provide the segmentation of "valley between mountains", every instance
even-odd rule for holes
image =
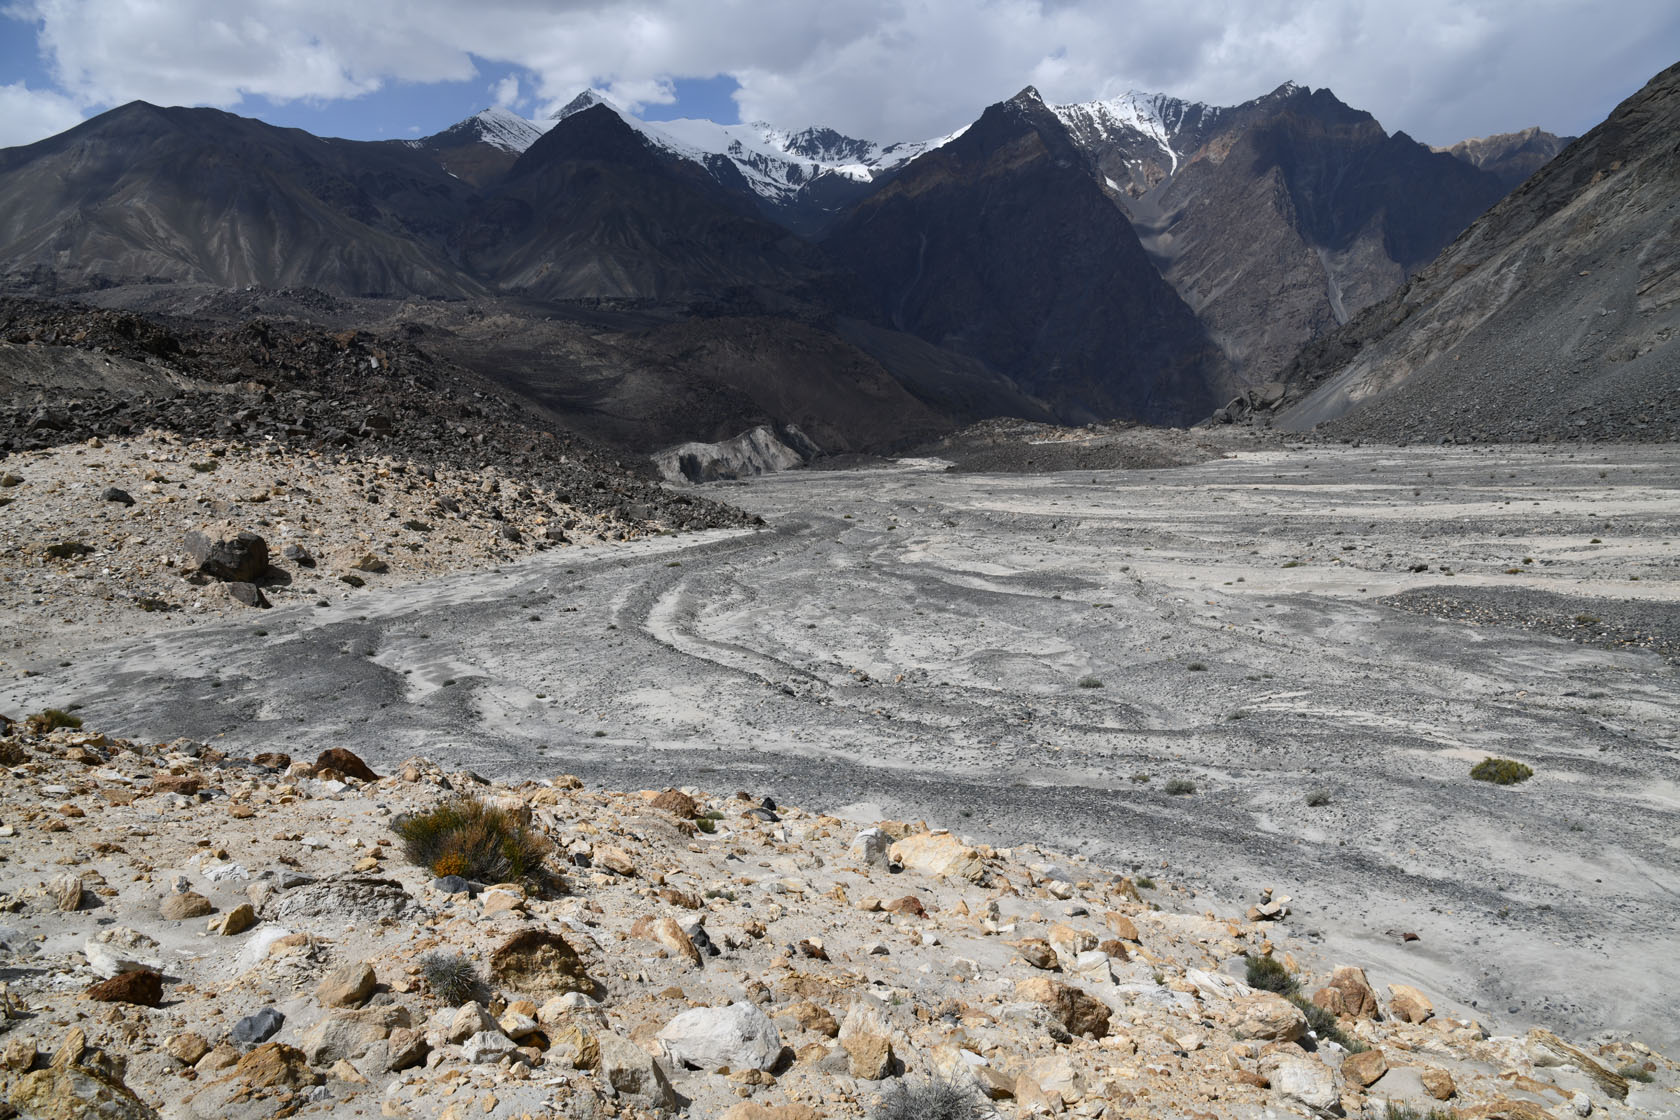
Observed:
[[[298,757],[350,742],[379,768],[416,753],[491,775],[566,770],[618,788],[674,783],[755,790],[827,812],[923,818],[999,845],[1039,839],[1110,865],[1192,886],[1201,905],[1238,909],[1264,884],[1296,900],[1288,929],[1327,959],[1356,959],[1423,988],[1501,1033],[1543,1024],[1585,1033],[1610,1025],[1671,1048],[1680,1012],[1674,901],[1680,894],[1674,665],[1680,654],[1680,587],[1669,542],[1680,533],[1673,448],[1562,447],[1439,450],[1273,447],[1174,470],[971,476],[911,462],[886,470],[785,473],[718,490],[767,526],[559,549],[504,566],[332,601],[201,621],[109,644],[96,628],[66,628],[76,641],[0,689],[0,708],[23,711],[78,702],[83,718],[155,741],[190,736],[237,755],[279,749]],[[1510,789],[1469,780],[1469,768],[1488,754],[1528,760],[1536,777]]]

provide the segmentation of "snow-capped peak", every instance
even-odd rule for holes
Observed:
[[[876,142],[848,137],[828,128],[808,128],[797,131],[779,129],[764,122],[727,126],[708,120],[686,119],[649,123],[623,109],[592,89],[584,91],[544,120],[528,120],[500,107],[487,109],[468,121],[484,141],[509,151],[522,152],[562,120],[596,106],[606,106],[657,148],[716,171],[718,159],[730,162],[756,193],[773,201],[789,198],[814,179],[830,174],[865,182],[959,136],[961,132],[928,141],[882,145]]]
[[[1185,102],[1164,94],[1132,90],[1111,99],[1057,106],[1053,110],[1075,137],[1091,135],[1110,136],[1123,130],[1141,134],[1155,143],[1170,162],[1171,170],[1176,171],[1181,156],[1173,143],[1190,110],[1199,109],[1205,122],[1218,110]]]
[[[476,126],[481,139],[495,147],[512,152],[521,153],[530,147],[546,129],[543,125],[528,120],[500,106],[485,109],[470,119]]]

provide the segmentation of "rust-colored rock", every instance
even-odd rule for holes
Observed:
[[[261,1044],[242,1057],[235,1066],[232,1075],[239,1078],[252,1088],[278,1088],[301,1089],[320,1083],[324,1078],[310,1068],[302,1051],[286,1044],[272,1041]]]
[[[1416,988],[1402,984],[1391,984],[1388,986],[1390,997],[1390,1012],[1393,1017],[1402,1021],[1417,1024],[1427,1021],[1434,1013],[1431,1000]]]
[[[1036,977],[1016,983],[1015,995],[1017,999],[1042,1004],[1072,1035],[1102,1038],[1108,1033],[1111,1012],[1107,1005],[1079,988],[1043,977]]]
[[[1325,988],[1314,994],[1313,1002],[1335,1014],[1356,1019],[1378,1019],[1381,1015],[1376,995],[1361,968],[1349,966],[1337,966]],[[1339,998],[1328,996],[1322,1002],[1318,996],[1327,992],[1335,992]]]
[[[365,782],[375,782],[379,780],[378,775],[358,756],[346,748],[331,748],[321,752],[315,763],[317,769],[326,768],[334,769],[347,776]]]
[[[1445,1101],[1451,1098],[1457,1093],[1456,1085],[1449,1071],[1436,1067],[1424,1067],[1419,1070],[1420,1079],[1425,1089],[1433,1099]]]
[[[1135,925],[1129,917],[1118,912],[1112,912],[1105,913],[1105,921],[1108,927],[1115,937],[1125,941],[1139,942],[1140,938]]]
[[[694,799],[678,790],[662,791],[651,803],[652,807],[669,812],[682,819],[693,820],[698,816],[698,807]]]
[[[158,972],[148,969],[135,969],[94,984],[86,990],[86,997],[103,1002],[118,1002],[156,1008],[162,999],[162,977]]]

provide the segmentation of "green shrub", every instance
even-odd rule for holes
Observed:
[[[434,950],[423,955],[419,960],[420,973],[429,991],[443,1003],[454,1006],[464,1003],[475,995],[483,984],[475,966],[461,954]]]
[[[1299,986],[1298,981],[1281,962],[1271,956],[1251,956],[1246,961],[1246,981],[1251,988],[1286,995],[1297,993]]]
[[[1077,682],[1077,687],[1088,689],[1103,688],[1103,682],[1095,676],[1087,675],[1080,678]]]
[[[1320,789],[1309,792],[1306,796],[1306,804],[1310,807],[1321,807],[1329,804],[1331,799],[1330,793],[1326,790]]]
[[[1319,1038],[1332,1041],[1354,1054],[1368,1049],[1365,1043],[1342,1029],[1335,1015],[1296,992],[1290,992],[1285,996],[1305,1015],[1308,1026]]]
[[[1156,883],[1152,878],[1145,876],[1139,876],[1135,881],[1135,886],[1141,890],[1150,890],[1155,889]]]
[[[1533,771],[1529,766],[1513,760],[1488,757],[1471,769],[1470,776],[1475,780],[1502,785],[1513,785],[1529,779],[1533,775]]]
[[[49,708],[27,717],[27,723],[31,731],[40,734],[61,728],[78,729],[82,728],[83,720],[61,709]]]
[[[1170,795],[1189,795],[1195,793],[1197,787],[1193,781],[1181,778],[1176,778],[1167,782],[1164,788],[1165,792]]]
[[[1207,671],[1207,665],[1201,662],[1196,661],[1187,664],[1187,671],[1199,672],[1203,671]]]
[[[401,818],[392,827],[403,842],[406,858],[437,876],[454,875],[489,883],[529,880],[537,876],[550,848],[548,842],[505,809],[494,807],[470,797],[456,797],[426,812]]]
[[[1651,1083],[1654,1079],[1652,1074],[1636,1063],[1629,1063],[1624,1065],[1617,1071],[1619,1076],[1629,1081],[1634,1081],[1642,1083]]]
[[[1426,1113],[1411,1105],[1388,1101],[1383,1120],[1455,1120],[1456,1115],[1453,1111],[1430,1108]]]

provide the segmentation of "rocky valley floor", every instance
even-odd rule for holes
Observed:
[[[1183,885],[1161,905],[1237,921],[1193,966],[1213,972],[1261,935],[1240,918],[1264,886],[1291,897],[1292,914],[1263,928],[1317,983],[1337,964],[1363,964],[1376,988],[1410,984],[1432,995],[1441,1019],[1474,1020],[1498,1037],[1544,1027],[1582,1040],[1680,1044],[1680,768],[1675,670],[1680,453],[1664,446],[1267,450],[1175,469],[1010,476],[950,473],[936,466],[778,475],[704,490],[765,519],[768,526],[551,550],[488,572],[463,572],[319,605],[224,614],[220,621],[120,638],[72,620],[34,660],[18,650],[0,704],[10,715],[75,704],[89,727],[152,743],[190,737],[232,757],[349,747],[383,771],[416,754],[509,781],[566,772],[612,788],[743,789],[838,818],[923,820],[998,847],[1033,844],[1122,873]],[[1097,894],[1035,901],[1044,921],[1097,925],[1115,887],[1105,875]],[[1488,755],[1520,760],[1535,776],[1510,788],[1470,780],[1470,767]],[[1603,1108],[1674,1109],[1669,1072]],[[1251,1115],[1277,1096],[1196,1102],[1212,1115]],[[268,836],[306,801],[274,788]],[[49,877],[38,862],[6,873],[13,895]],[[1125,985],[1123,976],[1098,988],[1120,1010],[1145,1006]],[[809,874],[795,850],[787,867],[729,869],[750,876]],[[790,917],[816,909],[759,884]],[[824,939],[819,923],[769,940]],[[927,1069],[933,1041],[902,1041]],[[240,857],[207,820],[195,832]],[[1574,1099],[1537,1095],[1546,1109],[1576,1109]],[[127,894],[157,900],[156,875]],[[30,792],[36,812],[67,794]],[[984,915],[985,892],[963,904]]]

